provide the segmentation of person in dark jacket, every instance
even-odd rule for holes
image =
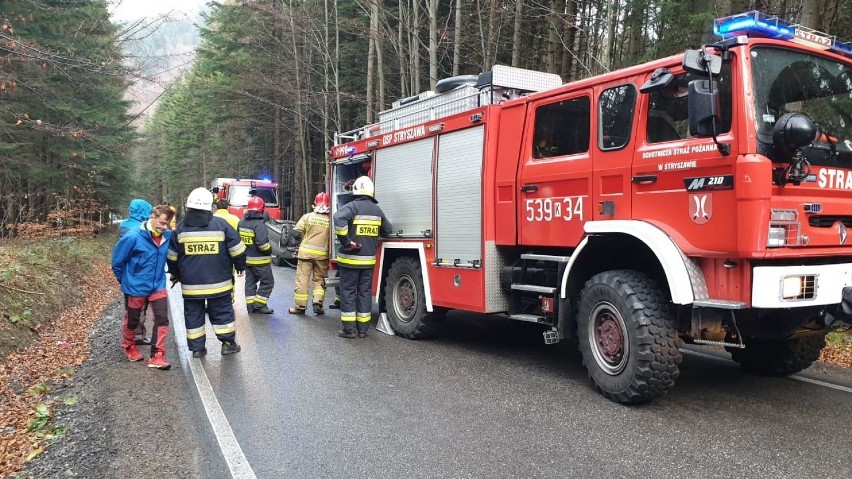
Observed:
[[[333,217],[334,231],[340,243],[337,258],[340,273],[339,292],[341,298],[340,313],[342,329],[337,336],[349,339],[356,337],[366,338],[371,318],[372,306],[371,289],[379,236],[390,236],[392,227],[374,198],[374,185],[368,176],[361,176],[353,182],[352,192],[355,196],[353,200],[339,208]]]
[[[132,199],[129,205],[129,209],[128,218],[120,223],[119,228],[119,239],[129,232],[140,229],[142,223],[149,219],[152,209],[152,205],[147,201],[143,199]],[[145,318],[147,315],[147,303],[141,310],[139,321],[135,331],[135,345],[151,345],[149,338],[148,340],[145,324]],[[124,319],[125,323],[127,319],[126,314]]]
[[[249,199],[246,212],[243,219],[239,221],[238,227],[239,235],[246,249],[245,299],[249,313],[266,314],[271,314],[275,311],[268,307],[268,301],[274,286],[274,278],[271,266],[271,255],[272,251],[264,218],[265,203],[261,197],[255,196]]]
[[[235,339],[235,316],[231,298],[233,287],[232,269],[242,276],[245,268],[245,247],[236,231],[223,219],[212,215],[213,194],[205,188],[197,188],[191,192],[187,199],[185,216],[173,232],[167,258],[172,282],[181,282],[184,307],[184,317],[188,347],[195,359],[206,355],[205,312],[209,318],[216,336],[222,343],[221,355],[235,354],[241,350]]]
[[[150,306],[154,314],[154,321],[149,367],[166,370],[171,366],[165,359],[165,343],[169,328],[165,267],[166,259],[171,233],[168,226],[173,214],[167,205],[160,205],[153,209],[148,220],[137,229],[129,231],[117,243],[112,254],[112,269],[124,293],[126,314],[122,326],[122,345],[129,360],[135,362],[144,359],[135,342],[135,330],[140,320],[141,313],[146,304]]]

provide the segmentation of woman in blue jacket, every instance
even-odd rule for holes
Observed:
[[[174,214],[167,205],[160,205],[153,209],[148,220],[141,224],[139,228],[128,231],[115,246],[112,256],[112,269],[125,296],[126,315],[122,325],[122,345],[129,360],[135,362],[144,359],[135,343],[135,330],[140,320],[141,312],[147,300],[154,314],[154,323],[151,342],[151,351],[148,367],[160,369],[169,369],[171,365],[165,360],[165,343],[169,328],[165,265],[171,233],[168,227]]]

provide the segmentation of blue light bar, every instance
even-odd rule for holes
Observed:
[[[812,47],[831,51],[852,58],[852,44],[838,41],[835,36],[813,30],[804,26],[790,23],[775,16],[771,16],[755,10],[714,20],[714,34],[726,39],[742,35],[791,41]]]
[[[789,23],[776,17],[767,15],[756,11],[752,11],[744,13],[714,20],[714,33],[724,38],[731,38],[740,35],[758,36],[771,38],[788,40],[794,37],[795,31],[795,27]]]

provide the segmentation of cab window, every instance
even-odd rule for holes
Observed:
[[[674,141],[691,138],[689,129],[688,92],[688,84],[694,80],[706,80],[706,76],[702,76],[691,74],[679,74],[666,88],[650,93],[648,112],[646,122],[647,142],[652,143]],[[730,65],[724,64],[721,75],[713,78],[719,89],[720,105],[722,120],[717,133],[721,134],[730,131],[731,121],[731,86]]]
[[[600,122],[598,142],[599,146],[602,150],[613,150],[623,148],[630,140],[637,94],[635,86],[631,84],[607,89],[599,97],[599,115]]]
[[[569,155],[587,152],[589,147],[590,127],[590,97],[584,96],[542,106],[536,109],[535,116],[533,145],[531,154],[535,158],[543,158]]]

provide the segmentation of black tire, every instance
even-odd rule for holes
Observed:
[[[648,275],[632,270],[614,270],[598,274],[587,281],[581,294],[577,318],[578,324],[579,348],[593,386],[608,399],[621,403],[632,404],[646,402],[666,394],[674,385],[682,358],[681,341],[678,337],[668,295]]]
[[[740,364],[743,369],[756,374],[772,376],[786,376],[800,371],[807,368],[819,358],[820,354],[826,343],[825,340],[826,330],[790,339],[774,341],[743,337],[746,349],[728,348],[733,360]]]
[[[426,308],[426,299],[420,263],[413,257],[402,257],[394,261],[388,273],[387,282],[385,289],[385,302],[389,322],[396,334],[409,339],[422,339],[434,335],[434,326],[431,315]]]

